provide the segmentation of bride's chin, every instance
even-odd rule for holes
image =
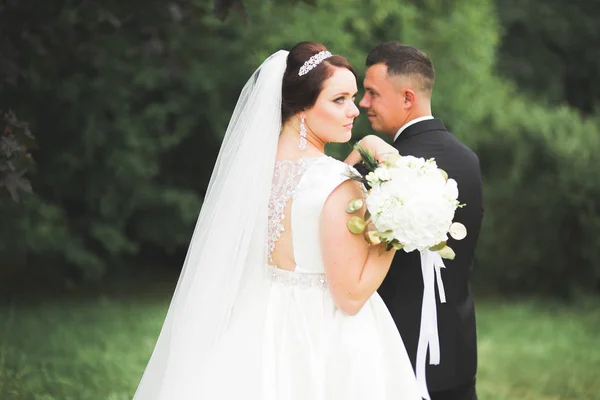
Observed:
[[[352,139],[352,131],[348,131],[348,132],[344,134],[343,139],[338,142],[340,143],[346,143]]]
[[[352,138],[352,134],[350,130],[349,132],[345,132],[344,134],[331,138],[328,142],[333,143],[345,143],[349,142]]]

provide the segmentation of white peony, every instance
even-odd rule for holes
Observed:
[[[377,231],[386,236],[390,235],[403,245],[404,251],[409,252],[416,250],[422,251],[446,241],[458,202],[458,188],[456,182],[452,179],[446,180],[438,169],[434,160],[428,160],[411,156],[403,156],[390,166],[386,165],[381,166],[366,177],[371,187],[366,199],[366,205]]]
[[[379,168],[374,171],[375,175],[379,180],[383,182],[388,181],[391,179],[391,175],[388,168]]]

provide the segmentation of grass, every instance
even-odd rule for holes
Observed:
[[[570,306],[558,303],[537,300],[504,302],[482,302],[477,310],[479,339],[478,343],[480,364],[478,375],[478,389],[481,399],[505,400],[520,399],[524,400],[587,399],[600,399],[600,301],[587,299]]]
[[[0,400],[59,400],[108,399],[112,400],[131,399],[155,340],[165,314],[167,305],[164,300],[137,302],[101,298],[85,303],[62,302],[31,307],[14,307],[11,324],[3,338],[0,377]],[[1,316],[6,320],[5,311]]]
[[[146,296],[99,295],[78,296],[26,304],[17,302],[0,308],[0,400],[124,400],[132,397],[165,315],[172,285],[165,289]],[[566,399],[600,399],[600,299],[588,299],[571,306],[540,300],[511,301],[481,300],[477,305],[480,362],[478,378],[478,391],[480,400],[538,399],[543,400]]]

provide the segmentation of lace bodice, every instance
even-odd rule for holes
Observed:
[[[269,261],[273,262],[271,255],[275,248],[275,244],[285,229],[284,227],[285,209],[288,202],[293,199],[297,188],[307,163],[302,159],[297,161],[281,160],[277,160],[275,164],[272,187],[268,207],[268,251]]]
[[[274,265],[273,254],[279,241],[286,230],[286,226],[291,229],[290,236],[286,236],[286,245],[284,249],[293,253],[285,255],[293,259],[302,270],[310,270],[316,272],[323,272],[321,253],[319,242],[319,222],[322,208],[329,194],[341,183],[350,177],[349,166],[328,156],[319,157],[303,158],[297,161],[281,160],[276,161],[268,209],[268,249],[269,263]],[[290,222],[285,220],[291,218]]]

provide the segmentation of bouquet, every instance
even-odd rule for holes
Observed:
[[[355,199],[349,202],[346,212],[351,214],[362,208],[365,203],[367,211],[364,219],[358,216],[352,216],[348,222],[348,229],[354,234],[364,234],[367,241],[374,246],[381,243],[387,244],[387,250],[393,248],[407,252],[429,250],[438,252],[442,258],[451,259],[455,257],[454,251],[447,245],[448,235],[457,240],[462,240],[467,234],[465,226],[453,220],[456,209],[465,205],[458,202],[458,189],[456,181],[448,177],[447,173],[438,167],[433,158],[427,160],[411,156],[401,156],[396,153],[386,154],[380,162],[368,151],[359,145],[354,146],[361,156],[363,163],[369,172],[366,176],[354,175],[353,179],[359,180],[369,188],[364,199]]]

